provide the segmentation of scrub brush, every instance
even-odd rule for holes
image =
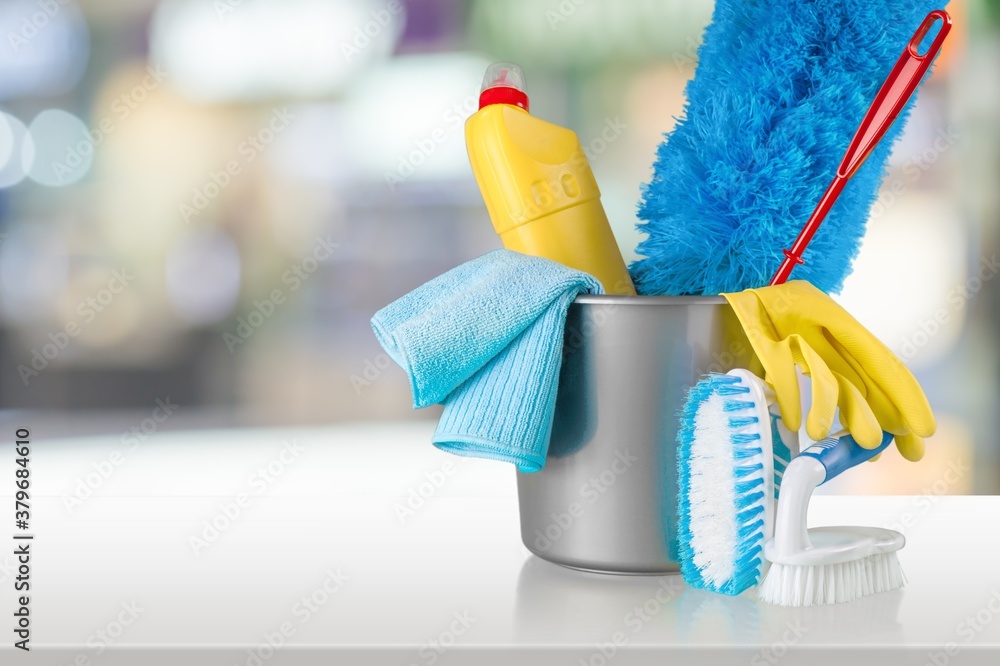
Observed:
[[[678,438],[678,518],[679,556],[683,578],[690,586],[730,595],[738,594],[759,582],[763,567],[762,545],[770,538],[775,494],[774,462],[772,456],[772,423],[768,408],[768,389],[762,380],[748,371],[736,369],[727,374],[709,373],[690,389],[682,414]]]
[[[647,236],[636,249],[641,258],[629,267],[638,292],[644,295],[719,294],[764,286],[784,257],[781,248],[792,242],[835,174],[852,135],[909,38],[930,9],[946,4],[939,0],[774,0],[767,2],[716,0],[712,22],[705,31],[694,78],[687,84],[685,114],[658,149],[651,181],[644,187],[639,208],[639,230]],[[869,212],[875,200],[892,145],[904,125],[896,121],[851,180],[813,240],[796,275],[825,292],[838,293],[860,246]]]
[[[895,531],[870,527],[826,527],[807,529],[808,504],[815,488],[845,471],[878,455],[892,442],[892,435],[885,432],[879,448],[866,449],[857,444],[850,435],[826,439],[811,446],[792,460],[785,470],[779,495],[773,537],[764,544],[763,557],[772,564],[757,592],[760,599],[768,603],[784,606],[809,606],[848,602],[866,596],[902,587],[906,582],[896,553],[906,544],[903,535]]]

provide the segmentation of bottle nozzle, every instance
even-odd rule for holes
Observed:
[[[479,108],[494,104],[507,104],[517,106],[527,111],[529,107],[523,70],[516,64],[505,62],[498,62],[490,65],[485,74],[479,100]]]

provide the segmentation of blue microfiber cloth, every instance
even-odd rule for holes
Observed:
[[[521,472],[535,472],[544,466],[551,431],[563,346],[563,334],[568,307],[579,293],[604,293],[597,278],[546,259],[534,257],[499,249],[446,272],[377,312],[370,323],[385,352],[408,373],[415,409],[442,402],[444,410],[432,441],[437,448],[457,454],[513,462]]]
[[[685,114],[658,150],[652,180],[644,189],[638,228],[648,236],[636,248],[641,258],[629,267],[640,295],[718,294],[766,285],[830,182],[858,126],[880,86],[928,11],[946,3],[939,0],[717,0],[711,24],[705,30],[695,77],[687,85]],[[876,197],[890,151],[905,122],[908,106],[847,186],[804,254],[805,264],[796,268],[792,279],[806,279],[825,292],[838,293],[858,251],[870,209]]]

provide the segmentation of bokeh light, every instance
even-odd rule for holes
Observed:
[[[384,4],[363,0],[263,0],[239,3],[205,2],[199,0],[167,0],[159,5],[152,23],[150,40],[153,59],[170,72],[172,83],[193,98],[206,101],[255,100],[287,95],[308,97],[338,92],[367,65],[384,58],[392,52],[405,24],[405,11],[390,13]]]
[[[8,320],[15,321],[32,320],[52,309],[67,283],[68,269],[67,247],[58,230],[40,223],[29,225],[20,225],[10,230],[0,245],[0,291],[3,297],[3,310]]]
[[[38,114],[28,127],[34,148],[34,158],[27,172],[31,179],[40,184],[52,187],[62,187],[73,183],[84,177],[90,169],[94,158],[94,142],[89,138],[87,126],[77,117],[65,111],[57,109],[49,109]]]
[[[204,229],[187,234],[180,238],[169,252],[166,262],[166,288],[171,305],[176,313],[190,325],[205,325],[219,321],[231,312],[238,298],[240,286],[240,259],[238,249],[230,236],[221,231],[213,229]]]
[[[26,126],[17,118],[9,114],[0,112],[0,188],[10,187],[22,181],[34,164],[35,150],[33,140]]]
[[[475,54],[453,53],[400,57],[373,71],[359,82],[345,102],[348,144],[343,154],[350,162],[353,175],[380,181],[393,180],[387,186],[410,180],[439,180],[469,176],[468,160],[464,140],[464,121],[478,109],[478,97],[483,75],[491,61]]]
[[[0,42],[0,99],[10,99],[30,95],[55,95],[69,90],[78,82],[86,67],[89,53],[89,30],[79,6],[72,0],[61,0],[45,3],[29,0],[7,0],[0,4],[0,25],[4,26],[4,34]]]

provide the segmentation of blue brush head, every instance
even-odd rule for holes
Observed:
[[[644,187],[638,228],[647,235],[636,250],[643,257],[629,266],[638,291],[645,295],[718,294],[766,285],[827,187],[874,96],[927,12],[946,3],[939,0],[717,0],[711,24],[706,28],[695,77],[687,86],[685,114],[658,150],[651,182]],[[838,293],[858,251],[870,209],[875,200],[892,144],[902,131],[909,105],[847,186],[804,254],[805,264],[796,268],[792,279],[806,279],[825,292]]]
[[[756,404],[752,390],[741,377],[713,373],[705,376],[689,390],[678,432],[678,554],[683,578],[690,586],[730,595],[739,594],[759,581],[763,567],[762,551],[765,532],[765,521],[769,521],[774,493],[764,479],[773,474],[771,439],[768,435],[773,427],[765,405]]]

